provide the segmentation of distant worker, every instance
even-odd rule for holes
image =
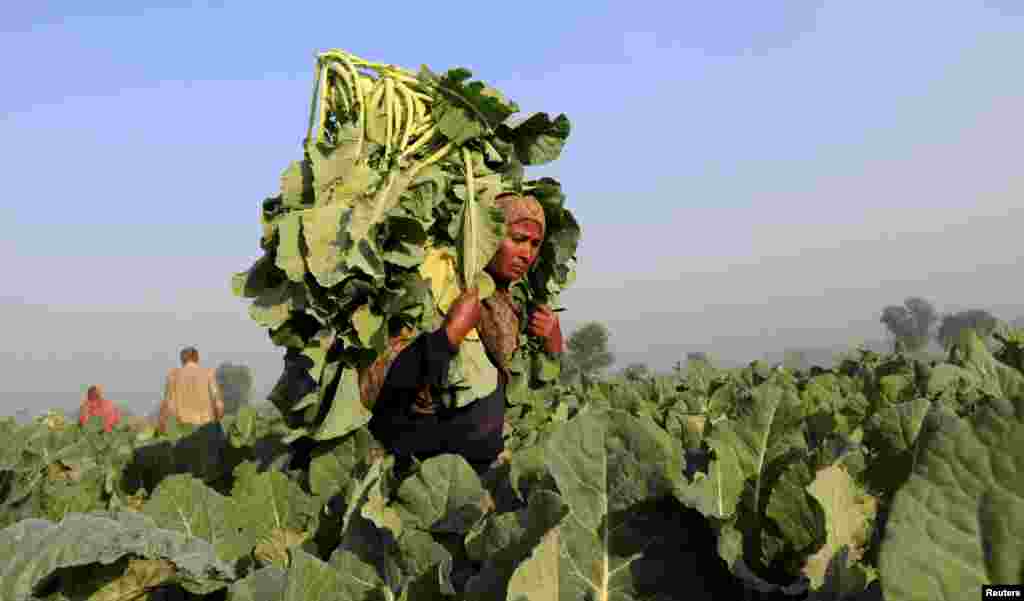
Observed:
[[[195,347],[187,347],[180,352],[182,366],[170,369],[166,379],[164,395],[161,405],[159,424],[161,431],[166,431],[167,420],[172,417],[183,423],[202,425],[214,422],[219,423],[224,414],[224,404],[222,395],[216,380],[214,369],[201,367],[199,363],[199,353]]]
[[[114,426],[118,424],[121,420],[122,416],[120,411],[115,404],[104,396],[103,390],[100,385],[93,385],[88,388],[85,398],[82,401],[80,408],[79,423],[84,426],[88,422],[91,417],[98,417],[102,419],[104,424],[104,431],[111,432]]]

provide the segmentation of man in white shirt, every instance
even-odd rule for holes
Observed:
[[[223,397],[216,380],[214,369],[199,366],[199,354],[197,348],[189,347],[181,350],[180,357],[182,366],[169,370],[166,380],[160,415],[160,429],[165,432],[167,420],[172,417],[183,423],[202,425],[213,422],[220,422],[224,414],[224,406]]]

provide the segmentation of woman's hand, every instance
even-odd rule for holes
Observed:
[[[478,289],[472,288],[465,291],[452,303],[446,316],[444,325],[449,342],[454,348],[458,348],[462,341],[470,331],[477,327],[481,317],[481,306]]]
[[[546,350],[551,353],[558,353],[562,351],[562,339],[559,321],[556,313],[549,306],[543,305],[533,311],[530,317],[528,330],[533,335],[544,339]]]
[[[557,316],[548,306],[540,306],[531,313],[529,325],[529,332],[533,335],[542,338],[549,338],[557,323]]]

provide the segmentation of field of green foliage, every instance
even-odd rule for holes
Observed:
[[[901,354],[859,353],[830,368],[797,372],[755,363],[743,369],[725,370],[694,360],[679,375],[554,389],[517,397],[506,422],[507,458],[481,478],[458,456],[436,456],[400,474],[364,428],[315,447],[308,457],[296,456],[280,416],[246,407],[223,422],[230,442],[222,454],[212,453],[210,428],[175,426],[167,434],[124,426],[104,434],[97,418],[83,427],[52,413],[26,425],[0,420],[0,600],[224,599],[233,601],[406,599],[667,600],[768,598],[950,601],[977,598],[982,584],[1021,582],[1024,550],[1024,334],[1011,334],[990,348],[967,329],[943,362],[924,363]]]

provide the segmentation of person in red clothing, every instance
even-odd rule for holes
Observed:
[[[118,424],[121,420],[121,413],[115,404],[104,396],[102,387],[99,385],[91,385],[88,390],[86,397],[81,403],[79,421],[81,425],[85,425],[91,417],[95,416],[103,419],[105,432],[111,432],[114,426]]]

